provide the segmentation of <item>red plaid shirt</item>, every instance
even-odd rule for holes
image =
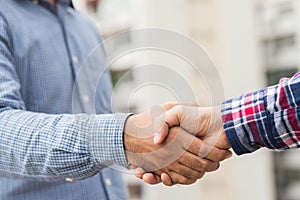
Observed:
[[[222,106],[222,112],[225,132],[230,143],[234,151],[239,155],[246,153],[250,153],[262,147],[280,150],[300,147],[300,76],[300,72],[297,72],[291,79],[285,78],[281,79],[278,85],[272,86],[225,101]]]

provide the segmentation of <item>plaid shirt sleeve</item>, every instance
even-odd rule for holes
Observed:
[[[12,53],[12,44],[9,29],[6,22],[0,18],[0,139],[0,176],[3,177],[49,181],[61,181],[67,178],[78,179],[84,179],[92,176],[105,167],[115,164],[128,168],[127,160],[125,154],[123,146],[123,126],[129,114],[86,115],[88,114],[71,115],[69,114],[46,114],[27,111],[25,104],[21,96],[19,79],[15,69]]]
[[[282,78],[278,85],[272,86],[225,101],[222,106],[222,112],[224,127],[228,140],[236,154],[240,155],[253,152],[261,147],[265,147],[276,150],[281,150],[300,147],[300,94],[300,71],[291,78]]]

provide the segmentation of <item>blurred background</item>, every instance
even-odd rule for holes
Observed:
[[[186,35],[204,47],[216,66],[222,80],[226,98],[234,97],[253,90],[277,83],[280,77],[292,75],[299,70],[300,56],[300,0],[162,0],[74,0],[75,6],[89,17],[97,27],[104,39],[124,31],[136,28],[155,27],[170,29]],[[297,149],[285,152],[273,152],[262,149],[250,155],[237,156],[221,164],[221,168],[216,172],[206,174],[205,177],[192,186],[176,186],[169,188],[162,185],[151,186],[145,184],[131,175],[124,173],[132,200],[171,199],[241,200],[251,200],[255,199],[268,200],[300,200],[300,153]],[[197,102],[202,105],[210,105],[209,95],[201,77],[196,77],[190,68],[178,58],[168,55],[145,52],[138,52],[124,56],[110,66],[114,84],[126,73],[126,77],[116,89],[116,96],[118,100],[115,106],[116,111],[123,112],[138,112],[147,108],[151,105],[174,100],[173,95],[167,95],[168,91],[163,91],[159,88],[153,87],[145,88],[133,95],[129,102],[128,97],[121,91],[132,90],[132,86],[137,79],[148,78],[154,74],[137,75],[131,69],[138,65],[143,64],[146,60],[174,67],[190,81],[198,96]],[[125,48],[136,39],[129,36],[119,43],[115,44],[115,48]],[[215,77],[204,77],[207,79]],[[179,88],[181,83],[177,83]]]

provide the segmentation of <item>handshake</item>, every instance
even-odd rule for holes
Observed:
[[[217,170],[220,166],[220,162],[232,156],[232,153],[228,150],[230,147],[223,128],[223,124],[221,116],[220,109],[216,107],[198,107],[192,104],[167,103],[163,105],[154,107],[148,111],[135,115],[130,116],[126,122],[124,130],[124,146],[127,158],[131,168],[135,170],[135,176],[142,179],[147,183],[152,184],[156,184],[162,182],[167,186],[171,186],[175,184],[191,184],[202,178],[205,173]]]

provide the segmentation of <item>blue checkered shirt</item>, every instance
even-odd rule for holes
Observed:
[[[111,114],[111,93],[112,89],[109,74],[106,69],[99,83],[94,97],[97,115],[87,114],[74,114],[72,107],[72,94],[75,75],[86,57],[101,41],[97,32],[87,19],[75,10],[70,0],[57,0],[57,10],[52,9],[46,1],[14,0],[0,0],[0,139],[0,199],[20,199],[24,200],[44,199],[81,199],[127,199],[127,191],[119,171],[110,166],[115,165],[128,167],[123,146],[123,127],[128,114]],[[99,62],[95,70],[104,70],[103,62]],[[88,97],[84,96],[86,102]]]

